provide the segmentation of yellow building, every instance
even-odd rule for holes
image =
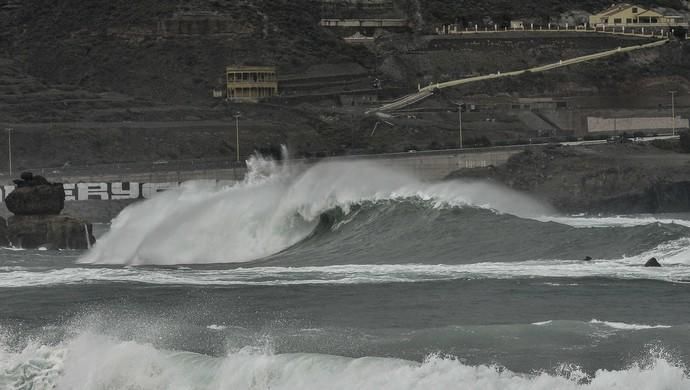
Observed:
[[[613,5],[609,8],[597,14],[590,16],[590,25],[595,26],[612,26],[647,27],[682,26],[687,26],[687,21],[679,14],[674,14],[672,11],[647,9],[636,5],[625,3]]]
[[[226,68],[227,90],[227,99],[234,101],[257,101],[262,98],[274,96],[278,95],[278,81],[276,75],[276,67],[234,66],[229,66]]]

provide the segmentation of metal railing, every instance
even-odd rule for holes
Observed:
[[[481,29],[477,24],[473,27],[460,28],[454,25],[446,25],[436,29],[436,33],[440,35],[486,34],[507,33],[590,33],[608,34],[639,37],[644,38],[669,38],[674,35],[676,29],[687,29],[689,24],[685,23],[686,24],[653,26],[654,25],[618,25],[596,26],[587,25],[565,26],[561,26],[556,24],[540,25],[534,25],[532,24],[528,27],[518,27],[520,28],[506,27],[500,28],[495,25],[491,27],[486,26]],[[690,39],[686,31],[685,39]]]

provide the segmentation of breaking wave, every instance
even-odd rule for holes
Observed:
[[[187,183],[179,189],[167,191],[150,200],[126,208],[113,222],[110,230],[81,261],[85,263],[120,264],[236,263],[259,259],[282,251],[302,241],[311,235],[325,213],[335,211],[348,215],[353,209],[367,202],[414,200],[426,202],[429,207],[479,207],[519,216],[534,216],[550,214],[550,209],[520,194],[486,183],[443,182],[439,183],[425,183],[403,172],[366,162],[336,162],[319,164],[310,168],[285,166],[258,158],[252,158],[248,163],[249,173],[244,181],[230,187],[200,182]]]
[[[248,161],[249,172],[245,180],[229,187],[206,182],[191,182],[126,209],[113,221],[110,231],[78,262],[100,264],[163,265],[255,262],[259,265],[284,266],[322,266],[352,264],[462,264],[482,262],[531,261],[542,259],[576,260],[589,256],[597,259],[638,258],[641,253],[659,257],[664,245],[674,245],[690,235],[690,222],[683,220],[626,217],[598,218],[555,216],[550,208],[514,191],[487,183],[453,181],[433,183],[423,182],[403,172],[366,162],[331,162],[310,167],[288,166],[255,157]],[[676,253],[687,254],[690,244],[687,239]],[[684,262],[671,259],[672,264]]]
[[[599,370],[590,375],[574,365],[561,364],[551,370],[529,374],[516,373],[499,366],[481,365],[475,366],[464,364],[461,359],[450,356],[430,355],[422,362],[376,357],[353,358],[318,354],[273,354],[268,346],[248,347],[228,352],[225,356],[216,357],[190,352],[162,350],[150,344],[131,341],[121,341],[112,337],[88,332],[54,345],[31,342],[18,352],[0,345],[0,387],[10,390],[29,389],[85,390],[96,389],[155,389],[178,390],[249,389],[448,389],[452,388],[547,389],[678,389],[690,387],[690,380],[684,366],[663,352],[650,352],[648,356],[622,370]]]

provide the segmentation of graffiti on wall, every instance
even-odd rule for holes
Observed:
[[[153,183],[119,182],[110,183],[103,182],[99,183],[64,183],[65,201],[102,200],[145,199],[151,198],[155,194],[172,188],[176,188],[180,186],[181,182]],[[4,186],[0,186],[0,202],[3,202],[6,196],[13,191],[15,187],[10,185]],[[219,184],[225,184],[225,181],[218,181]]]

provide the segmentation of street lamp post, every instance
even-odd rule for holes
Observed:
[[[239,134],[239,119],[242,115],[238,112],[234,115],[236,127],[236,161],[240,163],[240,155]]]
[[[675,95],[678,91],[668,91],[671,95],[672,105],[672,135],[675,136],[676,132],[676,124],[675,105]]]
[[[12,128],[6,128],[5,130],[7,131],[8,135],[8,158],[9,172],[10,178],[12,175],[12,147],[11,140]]]

